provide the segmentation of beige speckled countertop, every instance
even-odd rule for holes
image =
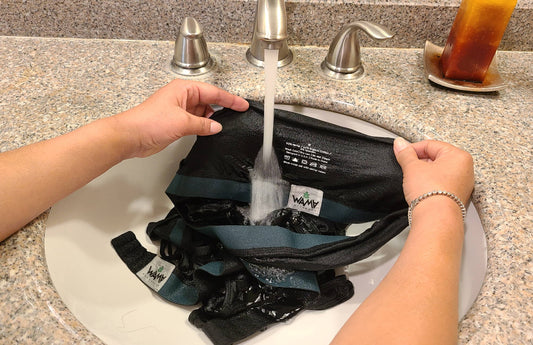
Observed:
[[[498,93],[476,94],[447,90],[430,84],[423,76],[422,49],[389,49],[367,48],[362,50],[367,76],[357,83],[327,80],[318,73],[318,66],[326,52],[325,48],[295,47],[295,62],[279,71],[278,102],[300,104],[333,110],[370,121],[414,141],[428,137],[448,141],[469,151],[475,159],[476,184],[473,199],[486,233],[488,246],[488,272],[479,297],[460,325],[460,344],[531,344],[533,340],[532,231],[533,226],[532,189],[533,52],[498,52],[499,70],[509,86]],[[173,44],[165,41],[88,40],[0,37],[0,57],[4,67],[0,71],[0,152],[64,133],[98,118],[108,116],[136,105],[175,76],[168,70]],[[82,326],[67,309],[55,291],[47,271],[43,242],[47,218],[45,213],[0,245],[0,344],[99,344],[99,340]],[[217,62],[217,70],[203,79],[245,97],[258,99],[262,97],[262,70],[250,66],[244,59],[245,45],[210,44],[210,50]]]

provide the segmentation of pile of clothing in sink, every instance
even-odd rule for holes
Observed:
[[[335,269],[365,259],[407,227],[407,208],[402,189],[402,172],[395,159],[390,138],[374,137],[291,112],[276,110],[273,148],[279,160],[283,179],[291,187],[284,191],[285,205],[273,211],[261,222],[251,222],[249,215],[251,192],[250,172],[262,144],[263,107],[260,103],[250,102],[250,109],[244,112],[222,109],[211,117],[223,125],[224,130],[218,135],[199,137],[186,158],[181,161],[179,169],[166,191],[174,206],[164,219],[147,225],[147,234],[160,245],[159,255],[147,251],[138,241],[132,232],[126,232],[111,241],[121,259],[140,280],[164,299],[180,305],[200,305],[189,315],[189,321],[204,332],[217,345],[232,344],[263,330],[272,324],[290,319],[301,311],[326,309],[350,299],[354,292],[352,284],[344,275],[336,275]],[[366,231],[356,236],[346,236],[346,229],[350,224],[376,221]]]

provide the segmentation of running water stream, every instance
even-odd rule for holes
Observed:
[[[278,50],[265,49],[264,54],[264,71],[265,85],[264,108],[264,123],[263,146],[263,163],[267,164],[272,155],[273,132],[274,116],[274,105],[276,90],[277,72]]]
[[[265,89],[264,110],[264,123],[263,146],[259,152],[255,160],[254,168],[251,172],[252,190],[252,195],[250,207],[250,220],[253,224],[264,223],[267,216],[273,211],[283,207],[285,191],[288,187],[286,182],[282,180],[281,171],[273,146],[274,112],[274,102],[276,91],[278,50],[273,50],[265,49],[264,54]]]

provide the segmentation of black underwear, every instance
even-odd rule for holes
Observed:
[[[345,276],[336,276],[334,269],[366,258],[407,227],[406,205],[402,189],[402,173],[392,151],[392,139],[367,136],[358,132],[286,111],[275,110],[274,150],[280,163],[283,180],[296,187],[285,195],[286,206],[271,213],[265,223],[252,225],[247,215],[251,194],[250,172],[262,144],[263,114],[262,104],[251,102],[246,113],[223,109],[211,117],[223,125],[224,130],[218,135],[199,137],[188,155],[183,161],[166,191],[174,206],[165,219],[149,224],[146,230],[151,239],[160,243],[160,257],[145,250],[130,231],[112,240],[113,247],[134,274],[162,297],[174,303],[185,305],[201,304],[200,308],[191,313],[188,321],[203,330],[216,345],[232,344],[264,329],[271,324],[289,319],[304,309],[325,309],[343,302],[353,296],[353,286]],[[345,236],[348,224],[375,221],[373,225],[358,236]]]

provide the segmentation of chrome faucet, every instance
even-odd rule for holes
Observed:
[[[246,56],[249,62],[256,66],[264,66],[264,49],[271,49],[278,50],[278,67],[285,66],[291,62],[293,56],[291,51],[288,47],[287,40],[287,22],[285,4],[285,0],[258,0],[251,46],[246,52]]]
[[[358,31],[362,30],[372,38],[378,40],[382,40],[392,38],[394,34],[384,27],[378,24],[366,21],[358,21],[345,25],[336,36],[329,47],[328,53],[321,65],[322,72],[329,77],[336,79],[356,79],[361,78],[364,74],[364,69],[361,61],[360,46],[358,35]]]

